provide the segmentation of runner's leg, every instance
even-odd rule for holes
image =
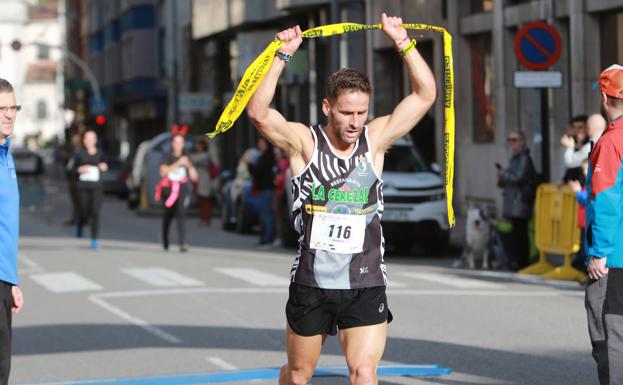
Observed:
[[[99,187],[92,190],[92,202],[91,225],[91,238],[95,240],[98,239],[99,229],[100,214],[103,196],[103,188]]]
[[[343,329],[339,331],[339,335],[350,373],[350,381],[351,385],[374,385],[378,384],[377,369],[385,348],[387,336],[387,321],[380,324]]]
[[[323,343],[326,339],[326,335],[319,335],[307,337],[298,335],[287,324],[286,329],[286,346],[288,363],[282,367],[279,378],[279,385],[305,385],[311,379],[319,359]]]

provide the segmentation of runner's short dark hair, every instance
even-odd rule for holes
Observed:
[[[326,81],[325,93],[326,97],[329,101],[334,102],[341,93],[346,90],[353,91],[360,91],[364,93],[370,94],[372,90],[369,79],[365,75],[353,68],[343,68],[329,75]]]
[[[11,83],[4,79],[0,78],[0,93],[13,93],[14,91],[13,87],[11,84]]]

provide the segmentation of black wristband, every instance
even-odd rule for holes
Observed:
[[[276,51],[275,56],[281,59],[287,64],[290,60],[292,57],[292,55],[288,54],[285,53],[280,51]]]

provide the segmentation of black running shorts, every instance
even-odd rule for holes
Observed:
[[[291,283],[289,290],[289,297],[286,307],[286,315],[289,326],[297,334],[303,336],[310,336],[323,334],[336,335],[338,329],[344,329],[361,326],[373,325],[391,321],[393,317],[388,308],[384,286],[358,289],[320,289]]]

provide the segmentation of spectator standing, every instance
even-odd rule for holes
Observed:
[[[261,220],[260,245],[269,245],[273,243],[274,239],[274,225],[273,204],[275,185],[275,180],[277,163],[272,144],[262,137],[258,141],[258,149],[260,153],[259,157],[256,162],[252,162],[248,163],[249,170],[253,178],[254,188],[260,192],[260,216]]]
[[[580,240],[580,248],[573,261],[573,266],[581,270],[584,270],[586,255],[584,250],[585,244],[584,240],[585,236],[586,220],[586,212],[585,208],[588,201],[588,194],[586,190],[586,185],[583,185],[579,180],[570,180],[566,183],[574,193],[578,204],[577,211],[577,226],[581,229]],[[582,164],[582,168],[584,175],[584,181],[588,172],[588,159],[585,159]]]
[[[607,126],[607,122],[604,117],[600,114],[594,114],[589,117],[587,124],[587,133],[589,137],[589,141],[588,143],[591,149],[593,148],[605,130]]]
[[[613,65],[602,72],[599,77],[600,101],[601,111],[609,124],[591,152],[587,180],[588,202],[586,208],[586,245],[588,281],[586,287],[585,307],[587,311],[588,325],[593,357],[596,361],[599,380],[602,385],[623,385],[623,316],[623,236],[623,169],[622,165],[623,143],[623,66]]]
[[[22,292],[19,286],[18,271],[19,207],[19,193],[14,161],[10,151],[10,138],[13,134],[17,113],[21,108],[16,102],[13,86],[7,81],[0,78],[0,170],[0,218],[0,355],[0,385],[8,385],[11,363],[12,335],[12,316],[20,311],[23,306],[24,301]]]
[[[72,159],[73,154],[79,150],[82,146],[81,134],[76,133],[71,136],[71,139],[67,151],[66,149],[67,157],[65,164],[65,173],[67,182],[67,186],[70,204],[70,218],[64,223],[69,226],[75,226],[78,221],[79,212],[78,199],[78,187],[77,189],[78,176],[70,163]]]
[[[283,150],[277,147],[274,147],[277,167],[277,173],[275,177],[275,190],[273,204],[273,208],[275,223],[276,238],[272,245],[276,246],[280,246],[284,235],[283,231],[284,221],[281,220],[285,214],[284,211],[287,205],[284,205],[286,191],[285,190],[286,185],[287,171],[290,166],[288,158]]]
[[[209,226],[211,223],[214,195],[214,189],[215,179],[218,175],[216,166],[212,162],[208,151],[206,142],[203,140],[198,140],[195,147],[196,151],[190,155],[191,162],[197,171],[198,178],[195,191],[200,212],[200,219],[199,224]]]
[[[79,215],[76,230],[76,236],[81,239],[84,225],[90,223],[91,230],[91,240],[90,247],[94,250],[98,250],[99,217],[103,195],[103,189],[100,174],[108,169],[107,165],[103,160],[102,153],[97,147],[97,134],[92,130],[86,130],[82,136],[82,147],[75,152],[72,162],[72,168],[77,176],[77,182]]]
[[[163,248],[165,251],[169,249],[169,227],[174,217],[176,219],[178,231],[178,239],[180,246],[180,252],[186,252],[188,248],[186,241],[186,231],[185,214],[189,195],[190,181],[196,181],[198,178],[196,170],[186,154],[185,147],[186,141],[185,136],[187,132],[187,125],[180,128],[176,125],[173,130],[171,142],[171,152],[164,155],[161,162],[160,171],[161,180],[156,189],[156,200],[163,200],[164,209],[162,225],[162,238]]]
[[[588,154],[590,150],[590,145],[588,142],[588,136],[586,131],[587,115],[578,115],[573,117],[568,127],[567,133],[561,139],[561,145],[565,148],[563,160],[566,168],[562,179],[565,183],[569,180],[581,180],[583,177],[581,169],[581,164],[584,158],[588,158]]]
[[[529,264],[529,251],[528,222],[532,215],[535,194],[536,174],[534,166],[527,147],[525,134],[521,131],[512,131],[507,139],[511,152],[509,167],[498,171],[498,187],[503,188],[503,215],[512,223],[512,229],[506,251],[509,257],[510,269],[521,269]]]
[[[566,148],[564,154],[564,163],[567,168],[571,170],[566,178],[575,178],[578,174],[574,170],[581,166],[583,162],[587,159],[592,148],[599,138],[605,129],[607,124],[604,118],[599,114],[593,114],[588,119],[586,123],[586,135],[582,134],[576,137],[580,138],[586,136],[588,140],[587,139],[581,147],[577,148],[576,139],[568,135],[563,136],[560,143]],[[583,185],[585,174],[582,172],[576,180],[580,180]]]

